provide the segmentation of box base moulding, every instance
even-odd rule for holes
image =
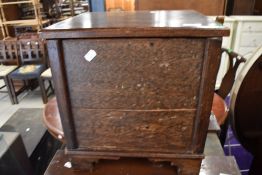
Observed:
[[[65,154],[66,154],[74,170],[85,170],[92,172],[96,170],[96,165],[99,161],[108,160],[119,161],[117,160],[128,158],[132,158],[145,159],[149,162],[155,164],[158,166],[164,166],[164,164],[169,164],[174,168],[174,172],[178,175],[190,175],[199,174],[201,163],[204,156],[203,154],[170,154],[166,153],[162,154],[163,153],[144,153],[138,154],[140,153],[122,152],[114,152],[116,153],[108,152],[94,152],[70,150],[65,150]]]

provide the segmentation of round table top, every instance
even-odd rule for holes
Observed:
[[[62,126],[56,98],[54,98],[49,101],[48,102],[45,107],[44,110],[43,120],[49,132],[56,138],[62,141],[64,141],[64,134]],[[224,121],[226,119],[227,115],[228,112],[227,107],[224,101],[220,96],[215,93],[214,94],[213,102],[212,109],[212,110],[214,114],[215,115],[219,125],[221,125]]]
[[[43,119],[44,123],[46,126],[49,132],[56,138],[62,140],[64,140],[64,134],[61,121],[56,98],[54,98],[49,101],[48,102],[45,106],[43,115]]]
[[[221,125],[223,124],[228,114],[228,108],[223,98],[222,98],[218,95],[215,93],[214,94],[212,107],[212,111],[216,117],[218,124]]]

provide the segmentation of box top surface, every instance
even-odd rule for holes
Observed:
[[[197,12],[189,10],[185,10],[181,11],[177,10],[178,11],[147,11],[125,12],[88,12],[65,20],[57,23],[46,28],[41,31],[41,36],[46,39],[63,38],[94,38],[117,37],[178,37],[182,36],[199,37],[229,36],[229,29],[211,20],[205,16]]]

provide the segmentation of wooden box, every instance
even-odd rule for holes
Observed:
[[[58,104],[67,145],[67,153],[73,157],[76,167],[82,168],[83,162],[90,162],[100,159],[117,159],[121,157],[144,157],[156,161],[169,161],[176,165],[182,174],[197,172],[199,169],[206,137],[216,76],[220,60],[221,37],[229,34],[229,30],[210,21],[205,16],[193,11],[141,11],[137,12],[85,13],[70,19],[60,22],[42,30],[41,36],[47,40],[50,61]],[[193,167],[188,170],[187,166]]]

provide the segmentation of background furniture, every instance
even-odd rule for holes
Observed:
[[[236,52],[243,55],[245,58],[249,59],[260,46],[261,48],[262,42],[262,20],[261,16],[232,16],[237,22],[237,24],[235,30],[235,37],[234,37],[232,49]]]
[[[226,99],[230,93],[231,90],[235,81],[236,73],[238,69],[241,64],[242,63],[246,62],[246,59],[245,58],[229,49],[222,48],[222,52],[224,52],[226,53],[228,57],[229,65],[228,69],[221,82],[220,88],[216,90],[215,93],[219,95],[222,99],[226,100]],[[224,144],[226,140],[229,124],[229,118],[226,114],[226,116],[220,116],[216,115],[217,119],[219,122],[221,128],[221,132],[219,136],[219,138],[222,146]]]
[[[236,73],[238,69],[239,66],[246,61],[246,59],[240,55],[234,52],[230,49],[228,49],[222,48],[222,54],[223,52],[227,53],[227,55],[229,59],[229,67],[227,71],[227,72],[223,78],[223,79],[219,88],[219,89],[216,90],[216,92],[220,97],[224,99],[227,97],[231,90],[235,80]]]
[[[91,14],[86,13],[47,28],[42,31],[42,36],[47,39],[49,54],[59,109],[61,115],[68,152],[74,162],[75,168],[92,168],[92,162],[96,159],[118,159],[122,157],[131,157],[142,156],[151,160],[172,162],[177,166],[177,170],[186,174],[195,173],[199,171],[212,103],[215,76],[217,72],[220,54],[221,41],[213,38],[228,35],[228,30],[222,27],[215,28],[207,18],[195,12],[181,11],[166,12],[161,10],[156,12],[114,13]],[[179,15],[180,23],[174,26],[170,21],[175,21]],[[194,23],[206,26],[204,31],[202,27],[198,28]],[[163,20],[154,20],[160,16],[164,16]],[[114,23],[117,17],[119,23]],[[185,27],[186,24],[194,25]],[[91,24],[87,26],[83,24]],[[120,48],[123,52],[119,52]]]
[[[226,118],[228,114],[228,108],[223,98],[218,95],[219,94],[214,93],[213,101],[212,106],[212,110],[211,110],[214,115],[216,123],[217,123],[219,128],[220,128],[220,126],[224,121]],[[219,131],[218,135],[220,133]]]
[[[259,0],[228,0],[227,15],[261,15],[262,13],[262,2]]]
[[[233,44],[235,35],[234,34],[236,33],[234,33],[236,26],[236,20],[230,17],[225,16],[223,26],[228,27],[230,30],[230,35],[228,36],[223,37],[222,43],[222,47],[225,48],[232,49]],[[222,53],[221,58],[220,66],[219,67],[219,71],[216,80],[216,87],[214,88],[218,89],[220,87],[222,80],[226,73],[228,69],[229,63],[229,58],[227,54],[226,53]],[[212,20],[214,20],[217,18],[213,16],[208,17]]]
[[[107,11],[121,10],[126,11],[134,11],[135,9],[135,0],[127,0],[129,1],[125,0],[105,0],[106,10]]]
[[[28,80],[37,79],[40,89],[42,96],[43,102],[45,101],[43,93],[45,92],[45,88],[42,80],[40,76],[41,76],[42,72],[46,69],[46,52],[45,48],[44,41],[40,39],[30,40],[32,39],[26,39],[22,40],[19,40],[19,46],[21,65],[18,69],[12,72],[9,77],[10,79],[10,83],[13,96],[14,100],[14,103],[17,104],[18,102],[17,96],[20,94],[20,91],[16,91],[13,82],[13,80],[22,80],[27,83]]]
[[[18,52],[17,45],[17,41],[15,40],[7,40],[5,41],[0,41],[0,79],[3,79],[5,84],[3,85],[5,86],[0,87],[0,89],[6,88],[8,90],[1,90],[0,92],[8,93],[11,103],[14,104],[13,96],[10,83],[9,74],[17,68],[19,64],[19,60],[17,50]]]
[[[128,11],[141,10],[195,10],[200,12],[206,15],[221,15],[225,14],[226,4],[227,0],[189,0],[185,1],[181,0],[127,0],[105,0],[106,9],[107,11],[118,10]]]
[[[61,140],[63,142],[65,142],[64,138],[64,134],[62,126],[61,119],[59,112],[56,98],[52,98],[45,106],[43,114],[43,121],[45,125],[52,136],[53,135],[57,140]],[[214,94],[212,109],[213,113],[218,116],[227,116],[226,104],[225,103],[223,99],[216,94]],[[215,116],[212,113],[210,116],[210,120],[208,129],[209,133],[215,133],[219,134],[220,132],[220,128]]]
[[[230,48],[233,51],[241,55],[248,60],[258,48],[262,46],[262,18],[259,16],[232,16],[228,17],[225,17],[224,27],[225,26],[230,28],[230,36],[228,37],[224,37],[223,40],[222,47],[226,48]],[[220,88],[221,82],[228,69],[229,65],[229,60],[227,56],[222,54],[222,58],[217,79],[216,85],[216,89]],[[241,71],[243,65],[240,65],[236,74],[237,76],[240,69]],[[209,18],[213,19],[216,17],[211,17]]]
[[[262,145],[262,122],[261,117],[262,113],[261,106],[262,92],[261,88],[262,84],[262,47],[260,47],[254,54],[246,63],[241,71],[240,71],[236,81],[232,89],[231,101],[230,108],[231,120],[232,127],[237,137],[240,142],[254,157],[250,170],[250,174],[262,174],[261,162],[262,158],[262,153],[261,149]]]
[[[136,0],[135,3],[135,10],[190,10],[195,10],[202,13],[206,15],[221,15],[225,14],[226,0],[186,0],[188,1],[182,0]]]
[[[63,2],[58,5],[58,7],[60,7],[62,17],[63,16],[73,16],[78,15],[84,12],[87,12],[89,9],[89,5],[87,1],[85,0],[67,0]]]
[[[41,16],[40,13],[40,7],[39,0],[35,0],[17,1],[5,1],[1,0],[0,3],[0,24],[2,29],[2,33],[4,38],[12,35],[9,34],[9,31],[8,26],[37,26],[37,30],[39,31],[42,28],[43,24],[47,23],[50,21],[46,20],[43,21]],[[22,20],[18,18],[22,16],[21,15],[17,15],[18,19],[14,19],[8,20],[8,17],[10,12],[8,11],[6,11],[5,6],[12,5],[17,5],[26,4],[32,4],[33,8],[33,12],[34,14],[32,19],[24,19]]]
[[[52,77],[51,68],[46,69],[43,73],[42,73],[40,77],[41,77],[43,87],[43,91],[41,92],[43,97],[43,100],[44,104],[47,103],[49,95],[50,96],[53,92],[54,94],[54,90],[52,84]],[[45,86],[45,81],[48,81],[49,84],[47,88]]]

